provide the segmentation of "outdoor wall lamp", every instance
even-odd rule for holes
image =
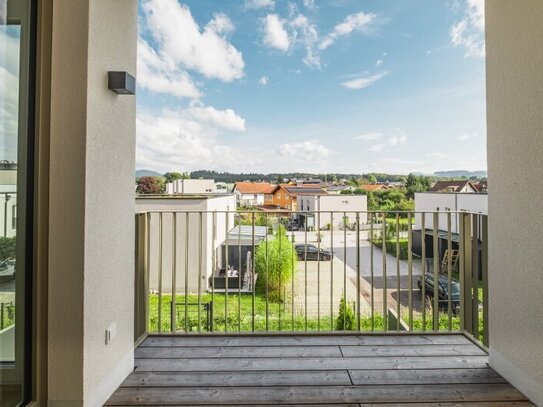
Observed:
[[[124,71],[109,71],[108,74],[108,88],[118,95],[135,95],[135,77]]]

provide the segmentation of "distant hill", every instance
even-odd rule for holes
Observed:
[[[145,176],[163,176],[163,174],[150,170],[142,169],[140,170],[136,170],[135,174],[136,178],[142,177]]]
[[[474,176],[479,178],[483,177],[487,177],[487,171],[475,171],[457,170],[454,170],[450,171],[443,171],[435,172],[434,175],[440,177],[455,178],[459,178],[464,177],[469,178]]]

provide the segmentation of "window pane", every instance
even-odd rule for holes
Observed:
[[[26,152],[28,120],[29,46],[29,0],[0,0],[0,406],[14,406],[23,400],[24,391],[23,386],[25,373],[23,369],[25,354],[24,310],[25,296],[24,232],[18,229],[20,222],[17,212],[18,207],[23,208],[21,214],[24,213],[24,199],[26,192],[19,186],[24,185],[26,162]]]

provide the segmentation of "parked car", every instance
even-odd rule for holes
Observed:
[[[314,245],[310,244],[296,244],[295,249],[300,260],[313,260],[330,261],[332,258],[332,253],[328,250],[320,249]]]
[[[449,300],[448,285],[448,277],[444,275],[439,275],[438,282],[439,307],[443,309],[447,309]],[[453,311],[459,310],[460,304],[460,285],[458,281],[454,279],[451,279],[451,306]],[[425,273],[425,293],[428,297],[433,298],[434,292],[434,277],[433,273]],[[417,283],[418,287],[422,292],[422,276],[419,276]]]
[[[300,230],[300,226],[299,224],[294,222],[290,222],[285,225],[286,230],[289,231],[298,231]]]

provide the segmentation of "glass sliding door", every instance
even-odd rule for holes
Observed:
[[[30,392],[30,371],[31,305],[32,227],[31,210],[32,184],[30,174],[32,174],[33,128],[33,113],[34,73],[32,72],[35,38],[33,29],[31,0],[0,0],[0,406],[14,406],[28,401]]]

